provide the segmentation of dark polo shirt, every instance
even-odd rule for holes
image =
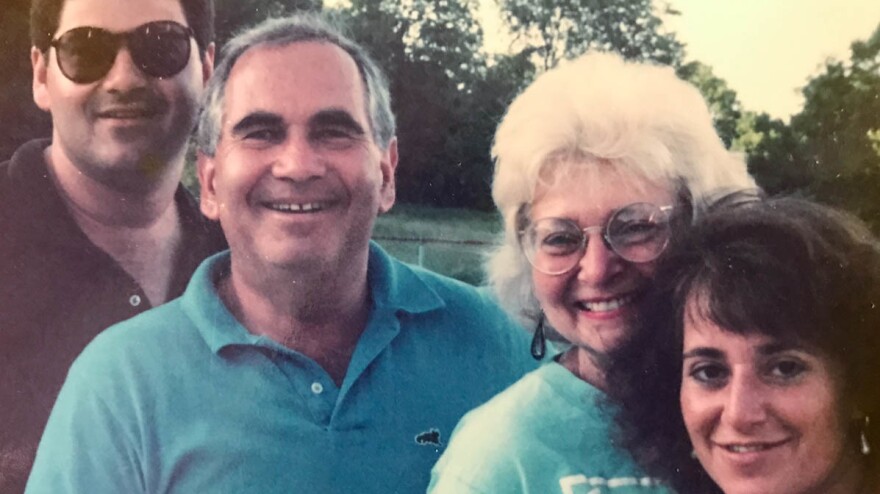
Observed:
[[[42,153],[49,144],[49,140],[34,140],[19,148],[10,161],[0,164],[0,451],[36,445],[70,364],[81,351],[97,334],[111,325],[150,309],[151,305],[139,284],[106,253],[94,245],[77,226],[50,179]],[[175,196],[183,228],[182,246],[177,255],[170,291],[172,299],[182,294],[191,275],[204,258],[227,247],[218,224],[209,221],[202,216],[193,197],[181,186]],[[3,475],[3,461],[0,457],[0,480]]]

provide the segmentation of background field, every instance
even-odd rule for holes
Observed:
[[[501,229],[501,220],[499,214],[452,208],[436,208],[398,203],[389,213],[378,218],[372,237],[391,254],[406,262],[422,265],[427,268],[472,284],[481,284],[484,280],[482,266],[484,256],[495,242]]]

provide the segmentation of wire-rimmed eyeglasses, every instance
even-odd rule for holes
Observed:
[[[551,217],[543,218],[529,224],[520,234],[521,246],[528,260],[536,270],[549,275],[558,275],[568,272],[576,266],[585,253],[591,231],[600,231],[607,247],[624,260],[635,263],[649,262],[658,258],[668,244],[671,236],[670,221],[673,205],[660,206],[650,203],[641,202],[628,205],[614,211],[605,224],[583,228],[569,219]]]

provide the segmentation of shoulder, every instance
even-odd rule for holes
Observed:
[[[524,377],[482,406],[470,412],[463,418],[454,432],[448,447],[432,471],[432,485],[435,493],[457,492],[467,486],[466,492],[493,493],[557,492],[566,485],[600,486],[615,484],[622,492],[658,492],[655,486],[624,453],[616,448],[607,434],[609,423],[601,418],[594,401],[596,394],[573,382],[576,378],[558,364],[548,363]],[[570,396],[578,389],[581,396],[575,401]]]
[[[482,338],[514,340],[517,346],[527,339],[525,331],[504,312],[487,289],[479,288],[395,259],[374,243],[371,247],[371,287],[376,298],[398,310],[407,313],[429,325],[433,324],[447,332],[451,331],[481,334]]]
[[[159,371],[178,367],[192,357],[192,353],[205,345],[197,330],[181,307],[179,298],[168,303],[152,309],[125,321],[116,324],[103,331],[89,343],[73,364],[68,375],[68,382],[80,379],[92,382],[96,386],[111,386],[154,375]]]
[[[518,333],[525,333],[517,323],[512,320],[502,309],[488,289],[471,285],[419,267],[405,264],[396,260],[398,273],[407,273],[408,276],[399,276],[407,281],[400,285],[400,289],[421,291],[434,297],[437,301],[436,312],[446,317],[468,321],[468,326],[498,327],[502,326],[511,330],[516,329]]]
[[[432,472],[432,492],[455,492],[466,487],[472,492],[488,493],[501,492],[523,492],[523,483],[532,481],[530,472],[540,460],[543,449],[541,435],[544,431],[538,426],[541,422],[538,416],[546,412],[546,404],[555,400],[552,389],[544,384],[544,366],[529,373],[484,404],[465,415],[453,433],[450,443]]]
[[[19,211],[22,204],[14,204],[23,201],[28,201],[33,194],[33,190],[36,185],[45,175],[45,163],[42,153],[50,141],[43,139],[35,139],[20,146],[9,159],[0,164],[0,202],[7,208],[12,207]]]
[[[405,265],[412,273],[426,285],[436,292],[450,309],[471,309],[483,311],[488,311],[488,315],[492,317],[503,312],[488,289],[474,286],[416,266]]]
[[[456,427],[444,456],[455,457],[462,456],[480,458],[479,462],[490,462],[497,463],[500,459],[518,455],[522,450],[521,446],[538,432],[534,427],[536,416],[541,414],[542,408],[547,401],[554,399],[552,390],[546,384],[543,377],[544,367],[530,372],[482,405],[466,414]]]

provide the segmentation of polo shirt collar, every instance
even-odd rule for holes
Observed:
[[[411,268],[393,259],[377,244],[371,241],[369,247],[368,276],[372,305],[367,327],[358,345],[377,338],[387,344],[399,331],[399,325],[396,320],[400,313],[417,314],[443,308],[446,304],[436,291],[430,286]],[[192,320],[213,353],[217,353],[229,346],[256,346],[285,351],[290,351],[268,337],[255,335],[246,330],[233,316],[220,298],[217,289],[217,282],[230,273],[230,254],[228,250],[207,258],[195,272],[181,300],[184,310]]]
[[[391,258],[379,245],[371,240],[368,265],[368,280],[374,311],[381,309],[412,314],[423,313],[444,307],[445,303],[435,290],[424,282],[412,268]]]

